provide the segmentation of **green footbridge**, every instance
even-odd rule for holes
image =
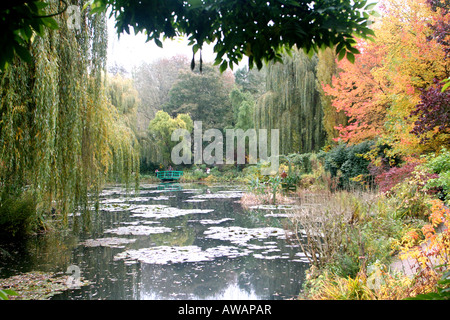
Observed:
[[[163,181],[172,181],[179,180],[183,175],[183,171],[160,171],[156,173],[158,178]]]

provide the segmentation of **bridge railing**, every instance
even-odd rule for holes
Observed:
[[[158,172],[157,173],[157,177],[160,179],[178,179],[183,175],[183,171],[160,171]]]

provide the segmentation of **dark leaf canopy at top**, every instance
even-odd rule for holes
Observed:
[[[92,4],[96,10],[111,9],[111,14],[116,20],[116,29],[119,34],[125,32],[130,33],[131,26],[135,33],[144,32],[147,36],[147,41],[153,40],[157,45],[162,46],[162,40],[180,35],[187,36],[194,55],[206,44],[214,44],[214,51],[216,55],[215,64],[220,65],[221,71],[238,63],[244,56],[248,56],[250,69],[254,66],[261,70],[263,62],[280,61],[283,50],[289,51],[293,46],[304,49],[306,53],[311,54],[323,48],[337,46],[337,52],[342,58],[346,56],[350,60],[354,60],[354,54],[359,52],[354,47],[356,37],[371,39],[374,34],[370,27],[369,17],[376,14],[373,10],[375,4],[367,4],[367,0],[213,0],[94,0]]]
[[[215,64],[219,65],[222,72],[242,60],[244,56],[248,57],[249,67],[262,68],[264,62],[273,61],[282,61],[282,53],[294,47],[300,48],[310,55],[324,48],[336,46],[336,52],[341,60],[344,56],[352,62],[358,51],[354,46],[356,37],[373,40],[374,33],[370,28],[370,15],[376,15],[373,3],[367,4],[368,0],[137,0],[89,0],[82,9],[88,8],[92,15],[109,9],[116,22],[115,26],[118,34],[125,32],[130,33],[130,27],[137,33],[142,32],[147,35],[147,41],[153,40],[157,45],[162,47],[162,40],[182,35],[187,36],[194,55],[206,44],[214,44]],[[53,29],[58,27],[50,16],[45,16],[46,1],[38,0],[19,0],[0,5],[0,23],[3,31],[0,42],[3,51],[0,55],[0,69],[4,69],[12,59],[15,53],[25,60],[30,60],[27,46],[33,30],[40,35],[44,26]],[[66,10],[68,2],[61,0],[62,11]],[[202,61],[200,51],[200,66]]]

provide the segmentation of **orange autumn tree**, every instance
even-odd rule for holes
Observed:
[[[358,143],[366,139],[381,137],[393,147],[395,153],[410,155],[419,151],[423,151],[426,146],[421,145],[419,139],[411,133],[415,120],[408,117],[420,100],[420,89],[427,88],[432,85],[434,77],[443,77],[450,68],[450,62],[446,59],[440,43],[429,37],[432,33],[429,25],[438,13],[432,10],[427,0],[382,0],[379,8],[383,18],[375,24],[376,43],[359,42],[358,47],[362,54],[357,56],[354,65],[344,60],[340,61],[338,66],[341,71],[333,80],[331,86],[324,86],[324,91],[333,98],[333,105],[338,111],[342,109],[349,118],[348,125],[342,125],[337,128],[343,141],[352,144]]]
[[[375,43],[359,42],[357,47],[361,54],[357,56],[354,64],[345,59],[339,62],[338,67],[341,71],[338,76],[334,76],[332,80],[332,84],[323,86],[324,92],[333,98],[332,104],[336,109],[338,113],[342,111],[348,116],[348,124],[344,126],[342,124],[335,128],[340,132],[339,139],[352,144],[355,144],[367,139],[371,139],[381,134],[383,130],[384,120],[386,112],[386,105],[385,98],[386,84],[378,79],[375,74],[383,65],[383,60],[385,48],[383,44]]]
[[[390,83],[390,104],[385,124],[386,133],[385,137],[389,139],[397,152],[404,155],[410,155],[423,152],[433,148],[432,144],[423,144],[417,136],[411,133],[416,119],[410,117],[411,111],[415,110],[417,105],[420,101],[421,90],[433,86],[435,78],[443,79],[450,69],[450,62],[445,57],[442,44],[429,36],[434,33],[429,24],[439,17],[439,12],[433,11],[427,0],[402,1],[398,0],[382,1],[381,11],[385,12],[386,18],[377,34],[386,44],[387,48],[385,60],[385,76]]]

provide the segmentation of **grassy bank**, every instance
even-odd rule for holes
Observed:
[[[450,219],[450,211],[441,200],[426,195],[411,205],[410,210],[405,212],[407,207],[398,205],[400,201],[398,195],[369,192],[328,191],[316,192],[300,190],[296,203],[299,207],[291,218],[289,227],[297,236],[296,241],[311,263],[300,298],[311,300],[346,300],[350,299],[373,300],[395,300],[419,297],[421,299],[433,298],[442,299],[448,296],[448,272],[450,255],[450,235],[448,227]],[[406,261],[409,272],[393,267],[393,262],[399,259]]]
[[[374,170],[368,174],[369,161],[363,162],[349,170],[346,162],[353,163],[355,155],[351,149],[346,154],[342,151],[319,155],[292,155],[290,161],[281,164],[279,176],[283,170],[289,174],[284,180],[297,187],[298,191],[289,197],[300,207],[290,220],[290,227],[297,236],[296,241],[311,263],[300,297],[304,299],[346,300],[351,299],[444,299],[449,297],[450,277],[449,271],[450,245],[448,194],[450,158],[449,151],[397,165],[387,170]],[[261,181],[254,173],[246,175],[250,192],[240,201],[244,203],[270,203],[274,193],[280,202],[284,201],[281,187],[276,182],[275,177],[267,177]],[[393,262],[400,259],[408,265],[409,273],[394,267]]]

